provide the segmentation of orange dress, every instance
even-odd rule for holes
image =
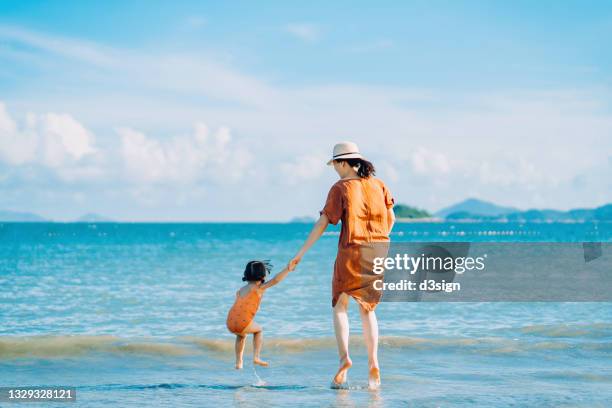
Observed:
[[[380,300],[381,292],[374,289],[374,282],[382,277],[372,272],[372,261],[374,256],[386,256],[389,242],[389,228],[388,209],[393,207],[394,201],[390,193],[382,181],[373,177],[356,179],[341,179],[332,186],[328,194],[326,203],[321,213],[326,215],[331,224],[335,225],[342,220],[342,225],[338,245],[338,251],[335,263],[332,284],[332,307],[336,304],[341,293],[346,293],[351,296],[366,310],[373,311]]]
[[[235,334],[241,334],[253,320],[258,310],[264,292],[257,287],[253,287],[246,295],[240,297],[240,290],[236,294],[236,300],[229,312],[227,317],[226,324],[229,331]]]

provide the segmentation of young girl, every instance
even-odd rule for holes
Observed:
[[[236,297],[235,302],[228,314],[226,323],[228,330],[236,335],[235,349],[236,357],[236,369],[241,369],[243,365],[243,353],[247,334],[253,334],[253,344],[254,352],[253,361],[255,365],[268,366],[268,363],[260,359],[260,355],[262,344],[263,330],[261,326],[254,321],[255,314],[257,313],[264,291],[282,281],[293,268],[286,267],[269,281],[265,282],[265,276],[270,273],[271,266],[268,261],[250,261],[246,266],[242,280],[248,283],[236,292]]]

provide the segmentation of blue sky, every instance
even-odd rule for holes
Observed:
[[[376,2],[177,2],[123,1],[89,2],[0,1],[0,208],[34,211],[55,219],[70,219],[90,211],[125,220],[284,220],[296,215],[316,215],[335,176],[323,163],[336,140],[355,140],[373,161],[399,201],[434,210],[472,196],[522,208],[592,207],[612,201],[612,54],[608,40],[612,37],[612,5],[608,2],[484,2],[470,1]]]

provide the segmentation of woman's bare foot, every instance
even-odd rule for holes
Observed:
[[[269,363],[258,358],[254,358],[253,361],[254,364],[266,367],[270,366],[269,365]]]
[[[238,370],[243,368],[243,364],[242,360],[238,361],[237,360],[235,367]]]
[[[339,386],[347,382],[347,375],[348,369],[352,366],[352,362],[350,358],[346,356],[346,358],[341,360],[341,363],[339,368],[335,376],[334,377],[332,385],[335,386]]]
[[[368,385],[370,389],[375,389],[379,388],[381,383],[380,378],[380,372],[378,367],[373,367],[369,369]]]

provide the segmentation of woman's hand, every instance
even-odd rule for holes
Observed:
[[[293,271],[297,266],[301,260],[303,255],[299,254],[295,256],[294,257],[294,258],[290,260],[289,264],[288,265],[289,270]]]

